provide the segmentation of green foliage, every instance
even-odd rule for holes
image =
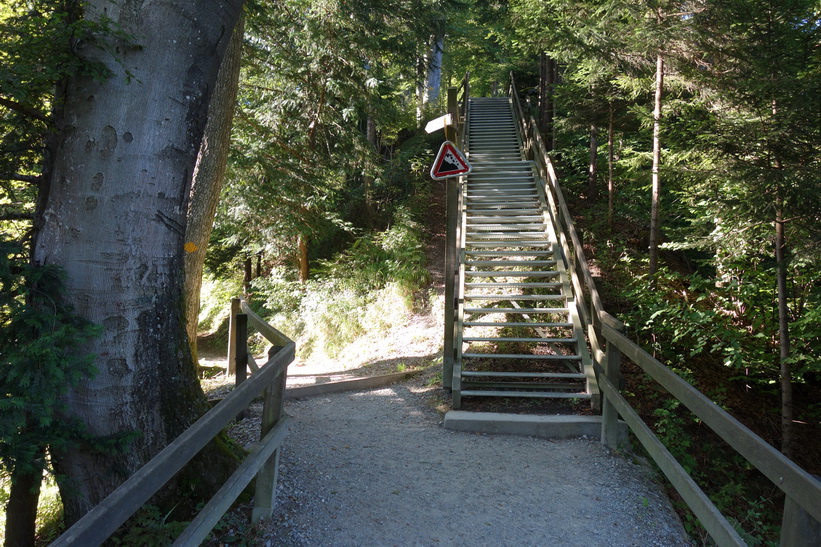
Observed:
[[[422,2],[412,5],[383,2],[319,2],[311,0],[291,0],[272,4],[252,3],[248,14],[245,55],[228,175],[215,230],[216,247],[240,246],[248,250],[261,250],[294,266],[300,245],[309,242],[312,256],[329,256],[342,242],[349,243],[357,230],[367,230],[390,221],[397,198],[406,192],[383,167],[405,137],[401,128],[416,124],[405,93],[416,73],[415,53],[419,43],[428,39],[440,3]],[[378,132],[375,143],[368,140],[367,123],[375,124]]]
[[[63,448],[84,435],[82,426],[64,414],[64,404],[61,398],[69,389],[94,373],[93,355],[76,356],[85,341],[99,333],[99,329],[76,315],[61,299],[63,275],[57,267],[33,267],[20,262],[19,249],[4,239],[0,239],[0,322],[3,334],[0,340],[0,391],[4,395],[0,400],[0,454],[5,473],[40,473],[45,466],[43,460],[47,446]]]
[[[680,401],[673,399],[668,399],[661,402],[654,412],[656,418],[655,425],[655,433],[686,471],[691,475],[698,469],[698,465],[690,450],[693,441],[684,431],[684,427],[687,422],[688,416],[685,409],[680,409]]]
[[[174,539],[182,533],[188,523],[168,520],[172,511],[165,514],[156,506],[146,504],[124,525],[124,529],[113,536],[108,540],[114,545],[132,546],[137,545],[148,547],[163,547],[172,544]]]
[[[420,227],[406,208],[399,208],[395,216],[394,223],[389,229],[359,238],[349,249],[338,254],[331,260],[322,261],[314,278],[305,283],[300,283],[281,268],[275,269],[271,276],[259,278],[254,281],[254,291],[257,296],[265,298],[264,307],[272,322],[280,326],[285,333],[298,340],[301,357],[305,357],[314,351],[326,352],[330,357],[365,332],[390,326],[402,322],[412,307],[414,295],[428,280],[421,240]]]
[[[13,0],[4,3],[0,12],[0,227],[20,239],[25,238],[29,227],[27,222],[33,211],[39,188],[39,176],[43,170],[43,152],[52,128],[52,114],[55,90],[72,75],[103,79],[109,76],[110,70],[101,63],[88,61],[81,54],[82,49],[99,48],[111,51],[131,39],[108,20],[90,21],[82,17],[82,3],[77,1],[43,0],[22,1]]]

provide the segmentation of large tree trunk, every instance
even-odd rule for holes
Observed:
[[[660,175],[661,149],[660,138],[661,126],[664,63],[663,55],[659,53],[657,57],[654,111],[654,116],[652,154],[652,180],[651,211],[649,245],[649,274],[654,276],[658,269],[658,262],[660,235]]]
[[[426,90],[426,81],[427,69],[426,69],[428,62],[427,55],[426,53],[417,58],[417,62],[416,67],[417,71],[416,92],[416,114],[418,127],[421,128],[425,112],[426,99],[427,95]]]
[[[62,97],[63,115],[56,147],[51,152],[50,187],[33,256],[39,264],[58,264],[67,271],[66,297],[78,314],[104,327],[104,333],[83,349],[96,356],[97,375],[66,393],[67,412],[83,421],[91,435],[101,437],[138,433],[121,455],[96,450],[87,443],[53,452],[58,472],[68,478],[60,486],[68,524],[77,520],[183,430],[208,407],[198,383],[186,335],[183,302],[183,251],[188,195],[206,121],[207,106],[221,60],[241,10],[242,0],[230,0],[216,5],[205,0],[134,3],[125,6],[105,0],[90,0],[86,5],[86,17],[93,20],[109,19],[135,41],[129,44],[112,37],[106,48],[97,41],[79,46],[82,57],[105,64],[112,74],[102,81],[91,76],[79,76],[69,80]]]
[[[442,60],[444,48],[444,21],[442,21],[441,27],[434,36],[432,42],[430,58],[430,63],[427,69],[427,92],[426,103],[431,102],[436,102],[439,97],[441,87],[442,71]]]
[[[777,288],[780,358],[781,392],[782,453],[792,459],[794,445],[793,432],[793,404],[791,374],[789,325],[787,283],[787,273],[785,253],[786,241],[784,230],[783,206],[779,198],[776,207],[775,234],[775,254],[777,265]]]
[[[223,182],[230,143],[230,137],[238,86],[243,44],[244,20],[240,19],[234,31],[220,68],[213,95],[208,108],[208,118],[194,173],[190,194],[185,237],[185,279],[184,292],[186,316],[186,328],[193,359],[197,361],[197,332],[204,261]]]

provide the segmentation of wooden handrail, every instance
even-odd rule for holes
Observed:
[[[525,120],[512,73],[510,92],[516,115],[520,117],[518,125],[523,144],[540,174],[568,267],[572,274],[576,299],[583,303],[585,291],[590,297],[590,308],[581,315],[587,327],[594,356],[594,363],[603,397],[602,442],[613,448],[617,447],[617,417],[621,416],[718,545],[742,545],[746,544],[732,526],[641,419],[618,390],[619,369],[622,356],[628,357],[680,401],[744,458],[752,464],[787,495],[782,532],[782,545],[815,545],[821,538],[821,482],[786,457],[623,334],[623,324],[606,312],[589,269],[583,248],[552,163],[533,116]],[[814,519],[814,526],[806,526]]]
[[[251,453],[189,526],[175,545],[199,545],[254,476],[258,476],[254,512],[255,520],[269,515],[273,500],[268,498],[276,479],[276,454],[284,438],[286,429],[281,410],[288,366],[295,358],[295,343],[255,315],[252,321],[258,330],[263,323],[266,333],[275,337],[277,345],[271,348],[268,361],[249,379],[241,384],[136,472],[89,512],[61,535],[51,545],[57,547],[100,545],[157,492],[261,393],[265,392],[261,441],[254,446]],[[247,345],[247,338],[237,343]],[[240,323],[246,319],[244,315],[238,318]]]

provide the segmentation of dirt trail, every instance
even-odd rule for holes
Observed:
[[[669,546],[688,545],[685,533],[661,488],[648,478],[648,469],[611,453],[593,438],[562,441],[500,435],[480,435],[444,430],[441,413],[431,407],[440,388],[426,386],[420,379],[380,389],[287,401],[286,410],[293,420],[282,453],[275,517],[262,530],[254,544],[284,546],[445,545]]]

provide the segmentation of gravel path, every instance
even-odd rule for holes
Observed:
[[[433,408],[436,392],[418,380],[366,392],[346,393],[288,401],[285,409],[293,419],[282,455],[275,516],[259,539],[259,545],[286,546],[478,545],[499,546],[689,546],[684,531],[660,487],[649,479],[647,469],[614,455],[593,439],[554,441],[536,438],[451,432],[442,427],[442,415]]]

